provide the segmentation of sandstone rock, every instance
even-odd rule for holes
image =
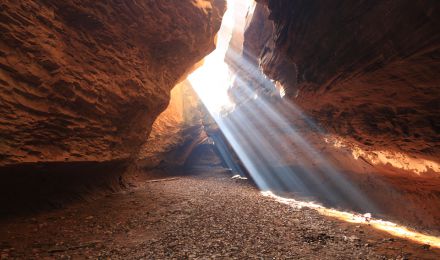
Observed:
[[[165,111],[159,115],[154,123],[148,140],[144,145],[141,150],[138,157],[138,162],[139,166],[149,168],[157,166],[161,161],[168,164],[172,164],[178,166],[182,166],[190,154],[197,145],[206,141],[207,136],[204,130],[202,105],[197,95],[188,81],[184,81],[175,87],[171,92],[171,99],[169,104]]]
[[[30,162],[98,161],[125,160],[136,155],[148,136],[155,118],[168,106],[170,89],[186,75],[197,62],[214,49],[214,37],[219,28],[225,5],[224,0],[200,1],[195,2],[190,0],[176,1],[72,1],[38,0],[24,2],[6,0],[0,6],[1,49],[0,56],[0,165],[16,164]]]
[[[251,121],[252,116],[258,115],[257,121],[263,121],[261,114],[267,113],[264,123],[269,124],[271,115],[281,115],[295,130],[295,134],[288,133],[278,126],[269,127],[273,135],[263,132],[263,136],[273,143],[278,138],[283,143],[274,145],[279,155],[266,163],[271,167],[278,164],[297,170],[295,175],[315,193],[319,193],[315,185],[307,184],[308,174],[301,174],[300,169],[309,167],[314,175],[317,171],[314,167],[328,164],[318,161],[321,156],[337,167],[337,172],[379,208],[372,212],[375,217],[377,212],[393,221],[438,231],[440,215],[439,204],[440,141],[439,137],[440,91],[439,61],[438,56],[440,45],[438,29],[440,4],[433,1],[326,1],[260,0],[248,22],[243,44],[242,60],[230,56],[233,67],[244,83],[237,80],[229,93],[242,106],[235,111]],[[275,112],[264,110],[258,101],[252,102],[252,96],[245,96],[244,86],[254,88],[256,93],[264,93],[267,81],[256,71],[261,71],[279,87],[284,87],[286,94],[285,99],[267,100]],[[317,123],[315,127],[289,109],[288,100]],[[311,153],[294,139],[296,133],[318,152],[319,156],[308,157]],[[344,142],[327,145],[324,136],[337,136]],[[324,171],[319,183],[325,183],[328,171]],[[330,186],[332,194],[338,193],[335,186]],[[270,157],[267,152],[263,159]],[[270,174],[277,176],[275,170]]]
[[[437,160],[440,156],[440,87],[440,67],[438,56],[440,45],[438,29],[440,25],[440,4],[434,1],[367,1],[315,1],[265,0],[259,2],[245,34],[243,55],[258,68],[259,66],[267,76],[283,85],[288,96],[327,130],[369,149],[395,151],[431,160]]]

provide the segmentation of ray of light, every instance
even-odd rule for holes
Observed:
[[[301,152],[304,157],[302,161],[319,161],[320,163],[316,165],[317,169],[327,180],[327,184],[324,184],[315,177],[313,170],[304,168],[307,174],[297,174],[294,170],[284,169],[282,174],[280,173],[281,169],[272,168],[270,172],[274,175],[279,177],[294,176],[308,179],[309,184],[300,188],[300,190],[308,190],[313,189],[318,190],[332,203],[336,204],[345,201],[358,205],[363,211],[377,211],[370,201],[347,180],[339,172],[334,165],[325,158],[301,136],[298,130],[283,115],[283,113],[292,114],[298,114],[304,117],[294,105],[283,106],[281,110],[276,107],[266,100],[264,94],[260,98],[252,99],[247,102],[251,108],[246,110],[246,106],[242,106],[244,111],[244,116],[235,111],[228,116],[228,118],[241,117],[238,121],[245,127],[242,131],[249,135],[254,135],[255,146],[259,147],[265,154],[257,157],[257,161],[264,161],[269,157],[275,155],[280,158],[283,157],[277,152],[283,143],[293,143]],[[237,55],[234,59],[238,61],[239,67],[247,69],[247,75],[262,85],[267,89],[275,89],[272,82],[260,75],[262,73],[248,62],[233,52],[229,55]],[[244,89],[244,93],[248,93],[252,91],[245,82],[240,82],[240,87]],[[293,154],[300,154],[286,146],[285,152]],[[282,180],[281,181],[282,186],[289,186],[286,188],[299,188],[297,187],[291,187]],[[308,119],[307,121],[312,127],[317,128],[315,124]],[[278,160],[269,159],[268,164],[276,162]],[[268,145],[266,139],[271,140]],[[279,164],[286,164],[284,161]],[[295,183],[289,185],[295,185]]]
[[[233,29],[233,13],[234,2],[239,0],[228,0],[229,7],[220,30],[216,50],[206,58],[204,65],[192,74],[188,78],[204,104],[213,117],[228,142],[258,187],[264,191],[263,195],[272,197],[278,201],[292,205],[308,205],[324,215],[334,217],[355,223],[361,223],[362,217],[355,216],[370,216],[350,213],[324,207],[317,204],[310,204],[276,196],[273,191],[299,192],[311,195],[332,205],[339,206],[350,206],[355,205],[355,209],[361,212],[380,212],[364,193],[360,191],[356,184],[350,182],[331,161],[326,158],[314,145],[308,142],[299,128],[292,124],[288,117],[293,115],[305,122],[309,130],[319,134],[324,132],[304,112],[287,100],[280,100],[284,95],[284,88],[280,82],[273,82],[265,77],[258,67],[244,57],[250,57],[247,53],[241,54],[242,50],[228,49]],[[433,246],[438,246],[439,238],[432,237],[418,233],[392,223],[368,217],[371,225],[378,229],[386,231],[394,235],[410,239],[422,243],[427,243]],[[227,52],[233,69],[242,71],[246,79],[239,76],[234,78],[234,84],[239,87],[239,92],[235,93],[234,100],[239,100],[240,104],[235,107],[229,98],[227,92],[229,87],[232,83],[228,66],[223,60]],[[301,165],[289,165],[289,161],[285,159],[285,155],[295,156],[296,162]],[[224,108],[228,108],[226,113],[221,113]],[[274,98],[279,100],[273,102]]]
[[[188,76],[188,79],[201,99],[205,101],[205,105],[213,116],[217,117],[222,110],[227,110],[233,106],[226,91],[231,84],[231,77],[228,65],[224,61],[225,56],[228,49],[234,26],[237,22],[233,12],[246,13],[255,2],[252,0],[227,0],[228,8],[223,17],[222,24],[217,36],[216,49],[209,55],[205,58],[202,66]],[[209,1],[198,0],[194,3],[199,7],[205,9],[210,7]]]

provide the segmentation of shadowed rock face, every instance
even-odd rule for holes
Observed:
[[[408,225],[425,228],[438,234],[440,214],[439,186],[440,180],[440,87],[440,32],[440,3],[436,1],[339,1],[260,0],[248,22],[244,37],[243,53],[228,51],[238,79],[230,90],[231,97],[241,104],[242,116],[251,119],[252,114],[258,114],[257,124],[262,117],[255,105],[261,104],[245,94],[245,86],[254,88],[256,93],[265,93],[268,84],[255,70],[259,70],[286,90],[286,97],[280,100],[273,95],[267,100],[307,143],[334,165],[339,173],[376,206],[372,213]],[[299,148],[293,152],[276,146],[281,155],[266,164],[273,166],[278,161],[281,167],[291,167],[293,175],[305,182],[318,176],[319,183],[329,186],[333,194],[339,191],[326,180],[327,170],[319,177],[320,164],[327,166],[316,158],[306,160],[309,151],[281,128],[278,132],[274,124],[273,136],[279,136],[288,147]],[[284,103],[293,103],[317,123],[318,128],[308,126],[309,121],[297,115]],[[317,186],[315,182],[308,187],[315,197],[325,202],[326,198],[317,194]],[[237,59],[238,55],[246,59],[245,63]],[[269,118],[272,111],[267,111]]]
[[[283,85],[289,98],[314,118],[328,131],[369,150],[389,150],[420,158],[437,161],[440,156],[440,59],[440,35],[438,29],[440,25],[440,3],[435,1],[317,1],[268,0],[259,2],[245,36],[244,45],[244,56],[261,67],[265,74]]]
[[[138,157],[138,165],[143,168],[153,168],[160,165],[160,163],[175,166],[183,166],[193,150],[198,145],[205,142],[207,138],[203,125],[204,111],[203,107],[197,95],[192,88],[191,83],[187,80],[175,86],[171,92],[171,99],[169,104],[165,111],[160,114],[154,123],[150,134],[148,140],[142,148]]]
[[[148,136],[155,118],[168,106],[170,89],[191,70],[192,66],[215,48],[214,37],[219,28],[225,5],[223,0],[204,1],[202,5],[190,0],[174,1],[76,1],[72,0],[8,1],[0,3],[0,29],[1,33],[0,66],[0,165],[18,164],[28,162],[92,161],[99,162],[126,159],[136,155]]]

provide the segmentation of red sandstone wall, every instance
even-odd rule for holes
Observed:
[[[219,28],[225,5],[224,0],[211,0],[202,5],[190,0],[133,1],[41,0],[17,1],[5,0],[0,5],[0,165],[16,164],[28,162],[101,161],[126,159],[136,154],[147,138],[154,120],[168,106],[170,89],[189,72],[192,66],[215,48],[214,37]]]
[[[283,85],[290,99],[315,119],[329,132],[343,137],[369,150],[390,150],[416,157],[436,161],[440,156],[440,65],[439,57],[440,49],[440,3],[436,1],[348,1],[344,0],[334,1],[264,0],[258,4],[251,22],[245,34],[244,47],[244,56],[256,66],[261,68],[267,76]]]

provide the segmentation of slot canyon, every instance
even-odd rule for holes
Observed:
[[[0,259],[440,259],[440,2],[436,0],[143,0],[1,0],[0,8]]]

